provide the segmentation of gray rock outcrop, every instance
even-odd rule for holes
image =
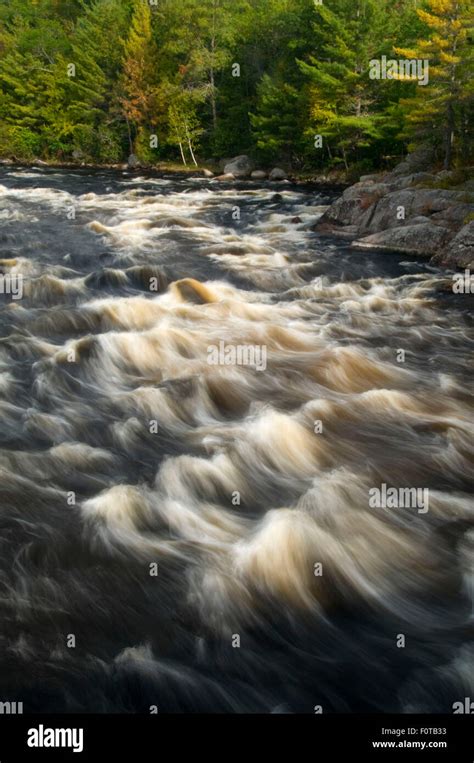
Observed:
[[[230,160],[224,167],[224,175],[231,174],[236,178],[244,178],[249,177],[254,167],[253,163],[249,157],[245,155],[241,155]]]
[[[359,182],[349,187],[329,208],[317,223],[314,229],[326,233],[332,233],[352,240],[354,248],[397,252],[421,256],[434,257],[433,262],[453,267],[468,267],[472,259],[474,230],[470,221],[474,215],[474,194],[465,188],[465,184],[451,189],[431,187],[439,180],[452,182],[455,173],[441,173],[442,177],[425,171],[430,154],[427,150],[411,155],[390,173],[363,176]]]
[[[448,245],[439,251],[433,258],[434,263],[453,268],[457,267],[474,269],[474,221],[470,221],[467,225],[463,226],[454,238],[450,241]]]
[[[276,167],[270,172],[269,179],[272,181],[282,181],[287,179],[288,178],[287,174],[283,169]]]

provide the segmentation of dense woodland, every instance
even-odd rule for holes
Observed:
[[[474,164],[474,0],[284,0],[0,0],[0,155],[21,160],[35,159],[111,163],[122,162],[131,152],[150,165],[168,160],[192,164],[248,152],[264,166],[277,162],[296,171],[342,168],[356,174],[389,165],[407,149],[431,143],[437,149],[439,162],[447,168]],[[381,57],[429,59],[429,82],[425,87],[408,78],[370,79],[370,61]]]

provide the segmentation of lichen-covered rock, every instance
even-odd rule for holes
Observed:
[[[356,248],[390,250],[416,255],[433,256],[445,248],[474,211],[474,204],[469,203],[469,194],[464,190],[428,188],[422,186],[437,177],[427,172],[413,172],[409,174],[399,174],[389,173],[367,176],[345,190],[341,197],[335,201],[317,222],[313,229],[325,234],[340,235],[355,242]],[[470,254],[464,250],[453,257],[462,264],[469,260]]]
[[[474,204],[464,203],[458,203],[436,213],[431,216],[432,221],[441,221],[445,224],[454,226],[458,228],[464,225],[468,217],[474,213]]]
[[[370,183],[360,182],[345,190],[342,196],[334,202],[325,214],[322,221],[338,225],[354,225],[358,224],[364,212],[369,209],[374,205],[390,190],[386,184],[369,182]]]
[[[429,168],[433,165],[434,157],[434,150],[428,147],[422,147],[407,155],[403,162],[400,163],[393,171],[393,175],[406,175],[415,172],[423,171]]]
[[[452,240],[435,255],[432,261],[436,264],[440,264],[448,267],[459,268],[474,268],[474,220],[463,227]]]
[[[394,191],[395,190],[407,188],[436,181],[436,176],[432,174],[424,172],[419,172],[400,176],[390,176],[386,177],[386,181]]]
[[[416,225],[411,225],[390,228],[357,240],[353,243],[353,247],[359,249],[375,249],[419,256],[430,256],[436,254],[449,240],[452,234],[446,228],[429,222]]]
[[[416,189],[410,188],[388,193],[359,217],[359,225],[361,232],[373,233],[397,226],[402,227],[410,224],[410,219],[419,216],[430,216],[435,213],[444,211],[461,201],[463,194],[455,191],[436,189]]]

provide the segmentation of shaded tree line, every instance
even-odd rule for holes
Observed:
[[[377,167],[418,145],[432,145],[446,168],[468,164],[474,153],[474,0],[270,0],[21,0],[3,0],[0,9],[0,154],[21,159],[80,160],[106,163],[121,162],[131,152],[147,163],[175,160],[188,164],[247,152],[263,163],[279,162],[298,171],[338,167],[360,171]],[[370,76],[371,61],[385,58],[429,61],[429,82],[424,86],[404,75],[378,79]]]

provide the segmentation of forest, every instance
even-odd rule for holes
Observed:
[[[474,0],[209,0],[2,0],[0,7],[0,156],[21,161],[120,163],[133,153],[143,163],[177,162],[192,166],[245,153],[267,167],[276,162],[297,172],[339,169],[355,177],[369,170],[391,166],[405,151],[427,145],[435,148],[440,166],[449,169],[474,163]]]

